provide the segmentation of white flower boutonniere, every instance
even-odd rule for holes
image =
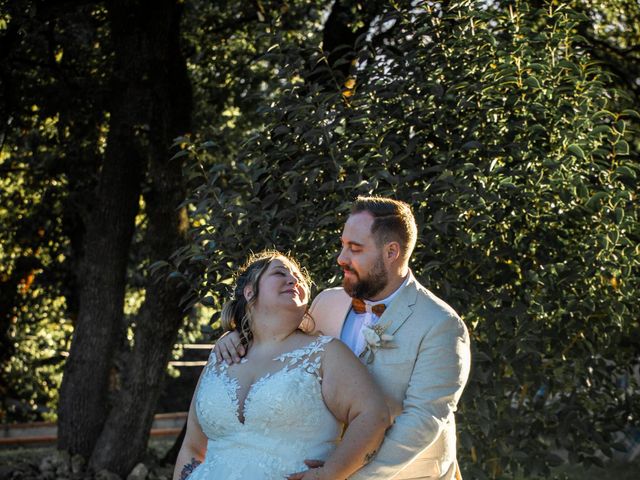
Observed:
[[[373,362],[377,348],[396,348],[392,343],[393,335],[384,333],[390,323],[390,322],[383,325],[379,324],[371,326],[362,326],[362,332],[365,342],[365,347],[359,357],[366,359],[366,363],[369,364]]]

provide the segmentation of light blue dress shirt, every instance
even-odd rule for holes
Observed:
[[[344,343],[358,356],[361,352],[356,351],[356,350],[360,341],[361,331],[364,322],[370,314],[373,318],[372,325],[377,323],[379,318],[373,314],[367,313],[358,314],[351,308],[348,313],[342,328],[340,336],[340,340]],[[368,304],[384,304],[387,309],[390,303],[399,291],[407,284],[409,278],[408,274],[401,286],[390,295],[381,301],[372,302],[367,300],[363,300]]]

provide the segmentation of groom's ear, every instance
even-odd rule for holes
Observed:
[[[393,241],[386,244],[385,249],[385,256],[388,261],[393,262],[397,260],[400,256],[400,251],[401,253],[399,242]]]

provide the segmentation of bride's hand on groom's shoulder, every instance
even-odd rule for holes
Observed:
[[[246,353],[245,349],[241,342],[240,336],[237,331],[231,331],[223,334],[216,342],[214,348],[217,363],[220,363],[224,360],[227,364],[239,363],[241,359]]]

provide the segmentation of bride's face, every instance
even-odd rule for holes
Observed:
[[[285,259],[278,258],[272,261],[259,280],[258,297],[256,301],[256,308],[283,308],[287,309],[294,308],[299,308],[304,314],[309,296],[309,288],[300,271],[292,264]]]

